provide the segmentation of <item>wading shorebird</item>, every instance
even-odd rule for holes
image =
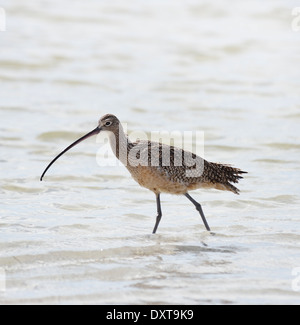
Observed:
[[[97,127],[74,142],[53,159],[46,168],[40,178],[41,182],[47,171],[56,160],[75,145],[92,136],[104,131],[108,132],[109,139],[111,147],[115,155],[127,168],[136,182],[140,185],[152,191],[156,195],[157,211],[156,222],[153,231],[154,235],[159,225],[162,215],[160,196],[161,193],[167,193],[179,195],[184,195],[192,202],[199,213],[207,230],[211,231],[200,204],[192,198],[188,192],[200,188],[215,188],[221,190],[227,190],[239,195],[239,190],[232,183],[238,183],[245,171],[222,164],[209,162],[194,154],[176,147],[156,142],[142,140],[132,143],[125,133],[121,124],[117,117],[111,114],[106,114],[100,119]]]

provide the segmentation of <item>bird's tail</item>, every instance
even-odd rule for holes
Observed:
[[[209,176],[209,182],[210,182],[216,185],[214,186],[219,189],[223,189],[231,191],[236,194],[239,194],[239,189],[231,183],[238,183],[240,179],[244,177],[240,175],[248,173],[237,168],[232,167],[229,165],[220,164],[216,163],[208,162],[207,163],[204,169],[204,176]]]

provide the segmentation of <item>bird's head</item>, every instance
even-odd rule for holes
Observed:
[[[120,122],[118,118],[114,115],[110,114],[106,114],[100,118],[98,125],[99,130],[102,131],[109,131],[114,133],[118,132],[120,124]]]

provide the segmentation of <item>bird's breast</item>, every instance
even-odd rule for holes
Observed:
[[[162,192],[174,194],[183,194],[187,192],[187,188],[186,184],[180,182],[176,182],[172,181],[170,177],[165,173],[161,172],[160,167],[142,166],[140,165],[135,167],[127,166],[127,168],[131,174],[134,180],[140,185],[156,193],[160,193]]]

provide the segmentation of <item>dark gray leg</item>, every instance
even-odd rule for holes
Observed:
[[[207,231],[210,231],[210,228],[207,222],[202,209],[201,205],[196,201],[187,193],[184,195],[194,204],[196,208],[199,212],[205,226]]]
[[[160,193],[159,193],[157,194],[156,195],[157,211],[158,215],[157,216],[155,225],[153,230],[153,234],[155,234],[161,219],[162,215],[160,199]]]

